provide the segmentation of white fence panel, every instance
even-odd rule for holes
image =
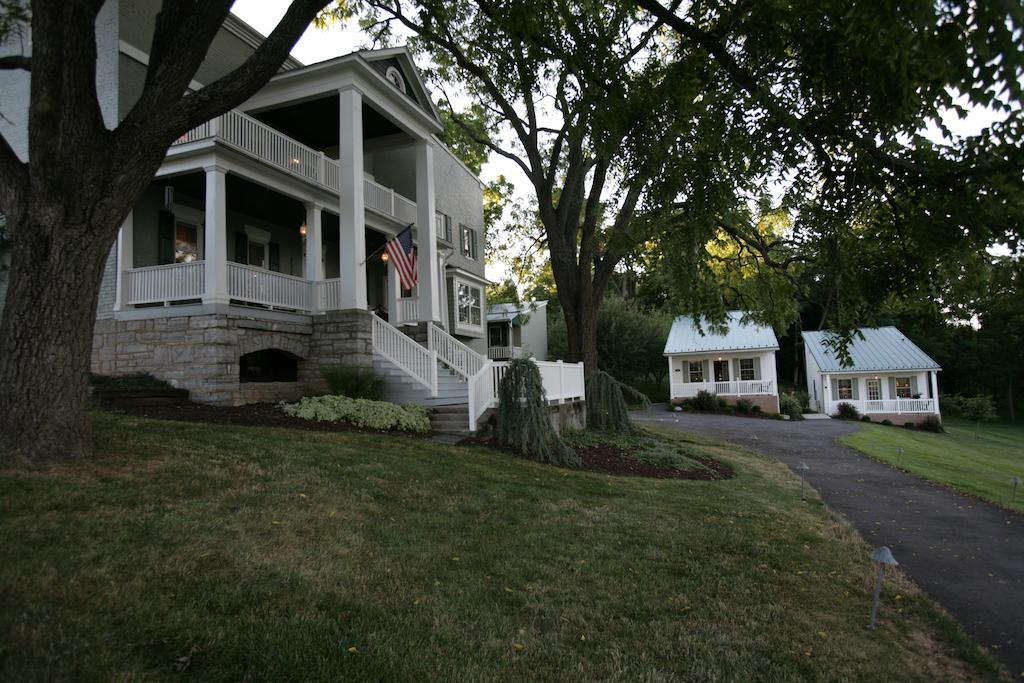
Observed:
[[[204,290],[205,262],[195,261],[190,263],[170,264],[132,269],[125,272],[123,284],[125,303],[130,305],[176,301],[201,298]]]

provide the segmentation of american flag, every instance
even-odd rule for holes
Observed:
[[[418,278],[416,260],[416,250],[412,243],[412,225],[409,225],[385,245],[385,249],[398,272],[402,288],[409,290],[415,286]]]

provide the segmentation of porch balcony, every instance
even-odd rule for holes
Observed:
[[[487,350],[487,357],[491,360],[501,361],[515,359],[523,357],[523,348],[518,346],[503,345],[505,346],[489,346]]]
[[[715,395],[734,396],[757,395],[776,395],[775,381],[769,380],[746,380],[742,381],[698,382],[672,383],[671,392],[672,397],[688,398],[695,397],[701,391],[705,391]]]
[[[170,155],[185,147],[214,142],[233,149],[316,186],[337,193],[341,191],[341,169],[338,161],[285,135],[260,121],[237,110],[232,110],[201,125],[185,134],[171,145]],[[365,208],[403,224],[417,221],[416,202],[369,178],[363,177],[363,200]]]
[[[937,402],[932,398],[899,398],[895,399],[871,400],[862,399],[856,400],[849,399],[826,402],[826,413],[833,414],[837,412],[839,404],[844,403],[854,406],[862,414],[893,414],[897,415],[908,414],[938,413]]]

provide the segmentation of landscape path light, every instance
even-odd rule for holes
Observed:
[[[886,565],[894,566],[899,565],[888,546],[880,546],[872,552],[870,557],[874,562],[878,563],[878,567],[871,611],[869,628],[875,629],[876,625],[876,617],[879,601],[884,569]]]
[[[806,500],[804,487],[805,483],[805,472],[810,469],[808,465],[804,462],[799,462],[795,469],[800,472],[801,482],[801,500]]]
[[[1012,502],[1015,502],[1016,492],[1017,492],[1017,488],[1022,482],[1021,477],[1014,475],[1011,480],[1012,486]]]

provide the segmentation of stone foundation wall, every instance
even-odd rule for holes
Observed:
[[[320,375],[321,367],[337,364],[372,366],[371,313],[364,311],[336,311],[315,318],[310,322],[278,321],[228,313],[156,318],[144,320],[98,320],[94,329],[92,371],[97,374],[112,375],[147,373],[189,391],[193,401],[218,405],[231,405],[296,398],[304,394],[322,392],[326,388]],[[279,349],[297,358],[298,382],[239,382],[239,357],[262,349]]]
[[[888,413],[869,413],[872,422],[879,423],[885,420],[891,421],[893,425],[902,426],[909,422],[919,425],[932,415],[931,413],[892,414]]]
[[[747,395],[739,396],[733,395],[719,394],[718,397],[724,399],[729,405],[735,405],[738,400],[745,399],[751,403],[760,407],[762,411],[767,412],[776,413],[780,412],[780,407],[778,395]],[[675,405],[681,404],[684,399],[680,398],[675,398],[670,402]]]

